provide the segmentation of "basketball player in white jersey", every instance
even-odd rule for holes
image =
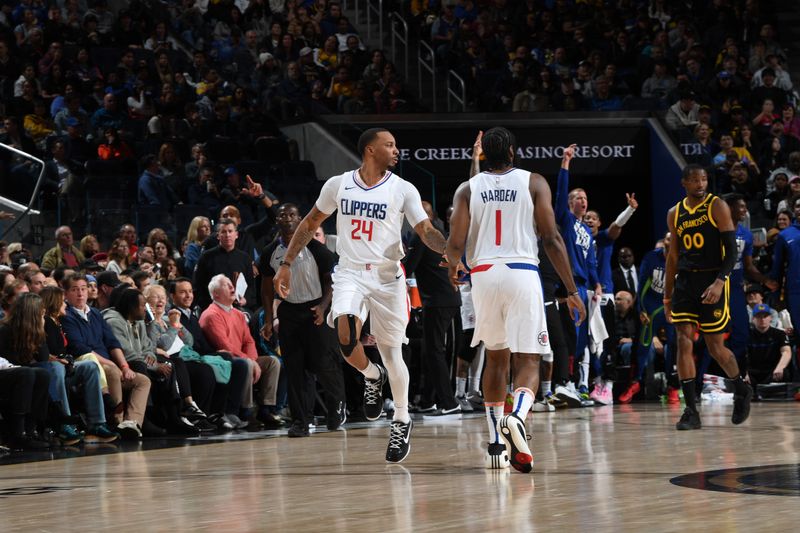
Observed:
[[[337,210],[337,250],[340,260],[333,276],[333,293],[329,324],[337,330],[340,347],[345,360],[365,376],[365,414],[370,421],[381,417],[383,404],[382,387],[387,377],[392,390],[395,409],[386,456],[386,461],[395,463],[402,461],[409,453],[412,424],[408,411],[408,370],[402,358],[401,347],[407,340],[405,334],[409,311],[405,274],[400,264],[404,252],[401,240],[401,230],[404,216],[420,236],[425,245],[439,253],[443,253],[446,242],[442,234],[434,228],[422,207],[420,195],[416,188],[388,170],[397,163],[399,154],[394,137],[384,128],[366,130],[359,138],[358,149],[362,156],[362,167],[328,179],[315,205],[300,224],[291,241],[283,261],[274,278],[275,291],[284,298],[290,291],[290,271],[288,267],[310,240],[321,223]],[[369,361],[359,340],[362,326],[369,313],[371,317],[371,332],[375,337],[385,369]]]
[[[575,284],[564,243],[556,227],[549,186],[543,176],[512,167],[516,144],[513,135],[506,128],[497,127],[485,132],[481,142],[488,170],[477,174],[459,187],[455,194],[450,234],[446,251],[452,283],[458,284],[458,261],[466,247],[466,259],[471,275],[476,324],[472,344],[485,343],[487,360],[483,381],[485,405],[490,437],[486,458],[486,468],[506,468],[510,465],[522,472],[531,472],[533,459],[528,445],[524,421],[534,401],[538,386],[540,357],[550,351],[541,282],[538,271],[537,232],[552,263],[569,293],[567,304],[573,316],[577,313],[579,322],[585,320],[585,310]],[[512,414],[502,416],[510,363],[513,363],[514,404]]]

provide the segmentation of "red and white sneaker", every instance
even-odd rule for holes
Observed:
[[[679,390],[677,388],[669,387],[667,391],[667,401],[666,399],[667,404],[673,404],[675,405],[680,404]]]

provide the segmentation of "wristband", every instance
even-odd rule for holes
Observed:
[[[291,267],[291,262],[283,261],[284,260],[280,261],[279,266],[284,266]]]
[[[629,205],[624,211],[620,213],[620,214],[615,221],[615,224],[620,227],[624,226],[631,217],[636,210]]]
[[[265,193],[261,193],[260,195],[256,196],[256,199],[261,200],[262,200],[266,197]]]
[[[671,301],[671,299],[669,298],[664,298],[662,301],[662,303],[670,303]]]
[[[576,290],[576,291],[569,293],[568,296],[576,296],[580,295],[579,291]]]

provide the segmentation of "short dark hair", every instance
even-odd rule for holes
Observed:
[[[232,225],[236,228],[238,227],[236,222],[232,218],[226,217],[225,218],[221,218],[218,223],[218,227],[220,227],[224,225]]]
[[[695,163],[687,165],[682,172],[681,179],[684,180],[688,178],[691,174],[697,171],[701,171],[706,172],[705,167],[699,164],[693,164]]]
[[[76,272],[70,275],[63,279],[63,289],[66,291],[70,289],[73,283],[82,280],[88,284],[88,280],[85,275]]]
[[[365,151],[366,147],[376,139],[379,133],[384,132],[388,132],[388,129],[377,127],[379,128],[371,128],[363,132],[359,137],[357,146],[359,155],[363,156]]]
[[[178,283],[187,282],[191,284],[192,284],[192,280],[186,277],[178,277],[173,280],[171,280],[171,284],[170,282],[168,289],[170,294],[175,294],[175,293],[177,289],[177,285]]]
[[[136,286],[137,288],[143,280],[150,277],[149,273],[139,270],[131,274],[131,278]]]
[[[513,155],[509,156],[509,148],[516,148],[516,140],[514,135],[508,129],[501,127],[496,127],[488,130],[482,137],[481,142],[485,159],[490,170],[513,164]]]

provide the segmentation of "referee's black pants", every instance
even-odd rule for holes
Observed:
[[[314,324],[312,309],[320,300],[313,300],[305,303],[295,304],[283,301],[278,307],[279,335],[282,356],[287,377],[289,407],[294,421],[300,421],[307,424],[313,421],[313,411],[316,397],[315,374],[326,393],[325,405],[329,416],[335,416],[336,412],[345,400],[344,386],[339,354],[334,331],[324,323],[318,326]]]
[[[423,356],[423,367],[425,371],[427,388],[438,408],[445,409],[451,409],[458,406],[451,383],[450,374],[450,362],[447,357],[446,346],[446,337],[452,321],[461,308],[454,306],[447,307],[423,307],[423,335],[424,339]]]

